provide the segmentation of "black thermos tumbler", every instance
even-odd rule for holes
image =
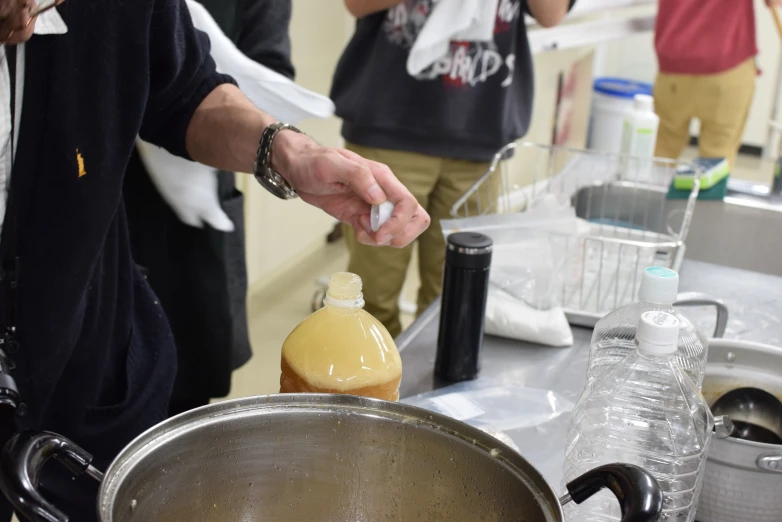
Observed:
[[[478,358],[483,339],[485,310],[489,283],[489,272],[492,254],[492,240],[484,234],[465,232],[448,235],[447,245],[435,372],[437,377],[450,382],[457,382],[475,379],[478,374]]]

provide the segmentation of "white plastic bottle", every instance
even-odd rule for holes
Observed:
[[[623,124],[621,153],[631,157],[626,164],[625,171],[625,176],[628,181],[646,182],[650,180],[652,171],[652,159],[654,155],[659,125],[659,118],[654,111],[653,97],[645,94],[639,94],[634,97],[633,110],[626,115]]]
[[[573,412],[569,428],[564,470],[565,483],[598,466],[618,462],[640,466],[654,476],[664,491],[662,522],[693,522],[704,474],[706,458],[714,426],[714,419],[700,392],[674,360],[679,329],[679,319],[664,312],[647,312],[642,315],[637,331],[638,348],[636,352],[623,360],[599,379],[587,385]],[[579,505],[566,505],[566,519],[571,522],[593,522],[620,521],[621,517],[616,501],[610,493],[603,492]]]
[[[588,381],[592,381],[636,350],[636,329],[642,313],[649,311],[662,311],[672,314],[679,320],[680,328],[676,361],[700,390],[703,381],[708,353],[708,340],[692,323],[686,316],[673,306],[677,298],[679,282],[679,277],[676,271],[661,267],[649,267],[643,272],[638,302],[621,307],[602,318],[596,325],[592,336],[588,368]]]

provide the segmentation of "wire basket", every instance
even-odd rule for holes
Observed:
[[[452,207],[451,215],[455,218],[524,212],[547,198],[572,204],[578,217],[585,220],[587,233],[567,236],[551,233],[550,241],[558,243],[558,252],[566,252],[559,269],[563,272],[560,301],[572,325],[592,326],[605,314],[637,299],[642,273],[648,266],[664,266],[678,271],[684,256],[686,239],[700,186],[699,173],[693,165],[670,160],[628,157],[592,151],[536,145],[529,143],[512,143],[497,153],[489,169]],[[670,197],[669,192],[674,175],[680,166],[695,170],[693,190]]]

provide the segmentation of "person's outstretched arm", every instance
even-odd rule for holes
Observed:
[[[561,22],[575,2],[575,0],[527,0],[528,7],[529,11],[541,26],[546,27],[551,27],[555,26]]]
[[[351,14],[357,18],[359,18],[390,8],[403,2],[405,0],[344,0],[344,4]]]
[[[143,140],[165,148],[171,153],[227,171],[253,172],[256,153],[264,130],[275,119],[257,108],[242,94],[229,77],[219,74],[209,53],[209,41],[205,33],[195,30],[184,0],[148,0],[151,18],[148,28],[150,68],[147,105],[139,133]],[[277,135],[272,148],[272,167],[290,183],[304,201],[320,208],[337,219],[354,227],[358,240],[366,244],[386,244],[397,247],[408,245],[428,226],[431,219],[406,188],[397,180],[386,166],[371,162],[347,151],[322,147],[305,135],[285,129]],[[396,205],[392,218],[376,232],[371,232],[369,216],[372,204],[384,203],[387,199]]]
[[[408,245],[429,226],[430,218],[409,191],[402,185],[385,165],[366,160],[347,150],[322,147],[306,135],[282,130],[274,140],[272,152],[272,167],[290,183],[304,201],[321,209],[342,222],[352,225],[359,241],[365,244],[386,245],[401,247]],[[233,85],[225,84],[213,90],[197,108],[189,124],[186,143],[187,151],[194,160],[223,170],[239,172],[252,172],[260,138],[265,128],[275,122],[273,118],[257,108]],[[375,233],[371,232],[370,217],[371,204],[379,204],[390,200],[395,206],[392,218]]]

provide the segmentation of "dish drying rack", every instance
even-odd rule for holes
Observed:
[[[525,212],[547,197],[572,204],[578,218],[584,219],[587,233],[572,235],[550,232],[550,241],[557,244],[557,252],[566,252],[558,267],[563,273],[560,302],[571,324],[591,327],[605,314],[637,299],[643,270],[650,266],[663,266],[679,271],[685,252],[685,243],[700,186],[698,171],[692,190],[676,198],[669,198],[668,193],[677,168],[685,166],[693,170],[693,165],[671,160],[629,157],[593,151],[523,143],[511,143],[496,154],[489,169],[451,208],[451,217],[456,218]]]

